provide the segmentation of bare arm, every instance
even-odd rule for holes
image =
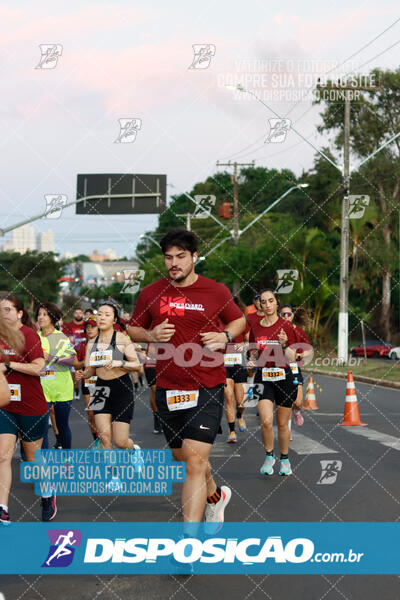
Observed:
[[[40,357],[34,359],[31,363],[22,363],[11,361],[9,364],[10,368],[14,371],[33,376],[40,376],[43,368],[45,364],[44,358],[38,358]],[[5,367],[3,362],[3,367],[2,371],[4,374]]]
[[[128,326],[128,333],[131,339],[136,342],[167,342],[171,339],[175,332],[175,326],[171,323],[168,322],[168,319],[165,319],[162,323],[150,330],[140,327]]]
[[[0,407],[6,406],[9,402],[11,396],[9,387],[7,381],[2,372],[0,372]]]
[[[128,337],[122,334],[118,334],[117,340],[117,344],[119,347],[123,346],[125,355],[127,360],[113,360],[104,365],[104,368],[109,369],[116,368],[120,368],[128,372],[139,371],[141,366],[136,351],[135,346]]]
[[[92,377],[96,375],[96,369],[89,365],[90,360],[90,356],[94,342],[89,342],[86,349],[85,366],[84,370],[77,370],[75,374],[77,380],[79,381],[83,379],[87,379]]]
[[[223,349],[225,348],[228,341],[226,334],[223,332],[207,332],[205,333],[200,333],[201,338],[203,343],[206,348],[212,351]],[[229,332],[234,340],[237,337],[245,330],[246,326],[246,320],[244,316],[243,316],[230,322],[225,326],[224,330]]]

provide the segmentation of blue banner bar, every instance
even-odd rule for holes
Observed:
[[[218,529],[218,524],[146,523],[48,523],[16,523],[0,526],[0,574],[167,574],[191,573],[199,574],[400,574],[400,554],[398,550],[400,523],[261,523],[226,523]]]

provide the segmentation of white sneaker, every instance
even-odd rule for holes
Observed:
[[[205,522],[205,529],[206,533],[210,534],[214,534],[218,532],[222,526],[224,519],[224,513],[225,509],[229,502],[231,498],[232,493],[230,489],[226,486],[221,486],[221,498],[217,503],[213,504],[207,502],[205,512],[204,518]]]

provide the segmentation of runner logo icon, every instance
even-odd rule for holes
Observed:
[[[67,567],[72,563],[74,556],[75,548],[80,546],[82,538],[82,534],[80,530],[54,529],[47,531],[50,541],[50,546],[48,554],[44,562],[41,566],[44,567]]]

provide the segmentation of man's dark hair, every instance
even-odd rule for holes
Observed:
[[[175,228],[170,231],[164,235],[160,242],[160,246],[164,255],[168,248],[175,246],[181,248],[188,251],[192,254],[197,251],[199,241],[197,237],[193,232],[180,228]]]

